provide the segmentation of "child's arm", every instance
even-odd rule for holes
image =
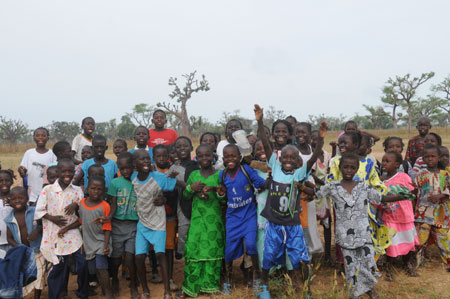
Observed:
[[[14,239],[11,232],[9,228],[7,226],[7,238],[8,244],[9,244],[14,247],[16,247],[18,244]]]
[[[328,126],[326,122],[324,121],[320,124],[320,128],[318,141],[316,146],[311,157],[308,161],[307,163],[307,167],[306,171],[308,174],[309,170],[311,170],[317,159],[320,155],[322,152],[323,147],[324,143],[324,138],[326,134]]]
[[[39,226],[29,234],[28,235],[27,239],[30,243],[31,242],[37,239],[40,233],[41,235],[42,231],[42,225],[40,220],[39,222]]]
[[[77,186],[80,186],[81,182],[84,177],[84,172],[81,168],[77,176],[74,177],[72,183]]]
[[[57,234],[58,236],[58,237],[62,238],[66,232],[68,232],[70,230],[75,229],[81,226],[81,222],[78,220],[65,227],[60,229]]]
[[[117,207],[117,197],[109,195],[108,195],[110,198],[110,215],[107,217],[110,219],[112,219],[112,216],[116,213]]]
[[[265,132],[263,121],[263,109],[257,104],[255,104],[254,107],[255,117],[257,121],[258,127],[258,133],[261,139],[264,149],[266,155],[267,161],[270,161],[270,159],[273,153],[272,150],[271,146]]]
[[[109,230],[104,230],[105,237],[104,246],[104,252],[103,250],[104,255],[108,255],[110,251],[109,244],[110,235],[111,231]]]
[[[374,143],[380,140],[380,137],[367,131],[360,130],[358,131],[362,134],[365,134],[372,138],[374,142]]]
[[[329,144],[332,148],[332,150],[331,157],[335,157],[337,152],[337,142],[332,141],[332,142],[329,143]]]

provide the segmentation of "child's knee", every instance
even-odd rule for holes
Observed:
[[[159,253],[155,253],[157,259],[160,260],[164,259],[165,257],[165,253],[163,252],[157,252]]]

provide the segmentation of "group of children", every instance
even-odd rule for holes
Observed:
[[[21,243],[34,249],[37,268],[37,280],[23,288],[24,296],[35,288],[35,298],[39,298],[47,275],[48,297],[57,299],[66,296],[71,263],[77,275],[77,297],[89,297],[89,283],[95,275],[105,297],[112,298],[119,294],[119,268],[128,269],[130,298],[151,298],[147,282],[145,260],[149,256],[155,273],[158,264],[164,288],[164,299],[172,298],[171,292],[176,291],[176,298],[195,297],[202,293],[233,293],[233,261],[243,257],[241,265],[245,282],[259,298],[271,298],[268,283],[270,272],[285,267],[295,287],[299,289],[301,280],[312,276],[313,255],[324,252],[325,261],[331,262],[331,237],[334,230],[336,247],[336,261],[344,269],[350,296],[356,298],[366,293],[372,298],[378,298],[374,288],[380,273],[377,264],[386,256],[386,279],[394,280],[392,265],[395,258],[402,255],[408,275],[417,276],[416,268],[422,263],[426,247],[436,242],[442,258],[450,272],[450,235],[449,200],[450,176],[449,153],[438,134],[428,132],[432,126],[427,118],[420,119],[417,126],[420,135],[410,139],[405,159],[402,158],[403,144],[401,137],[388,137],[383,144],[385,153],[380,163],[370,152],[378,137],[357,129],[357,124],[350,120],[336,142],[331,143],[333,150],[331,154],[323,149],[327,126],[325,122],[314,132],[310,124],[296,121],[295,117],[275,121],[271,129],[264,125],[262,108],[255,104],[256,134],[248,135],[244,143],[251,145],[252,152],[243,154],[242,140],[237,140],[237,131],[244,129],[239,120],[233,119],[226,124],[224,141],[216,134],[208,132],[203,134],[192,158],[192,140],[165,127],[166,116],[163,110],[154,111],[153,118],[154,130],[139,125],[135,132],[136,147],[129,151],[126,140],[115,140],[112,147],[117,161],[106,158],[107,142],[105,136],[95,135],[95,121],[90,116],[82,120],[83,133],[75,137],[71,145],[65,141],[56,142],[52,150],[45,148],[50,136],[47,129],[39,128],[34,131],[35,148],[26,152],[18,170],[24,186],[12,187],[15,177],[12,171],[0,170],[0,249],[8,254]],[[180,287],[173,280],[174,258],[184,258],[184,279]],[[316,227],[318,219],[323,227],[324,247]]]

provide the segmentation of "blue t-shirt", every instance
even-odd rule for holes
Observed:
[[[102,165],[100,165],[104,168],[105,178],[106,187],[108,188],[115,175],[117,174],[118,170],[117,164],[113,160],[107,159],[107,163]],[[86,189],[88,185],[88,171],[89,167],[95,164],[94,157],[83,162],[81,169],[83,170],[84,176],[84,185]]]
[[[222,170],[219,174],[220,181],[225,185],[227,192],[227,201],[226,224],[227,235],[232,234],[240,235],[240,232],[246,231],[249,228],[243,224],[249,221],[253,221],[256,230],[256,221],[257,217],[256,212],[256,206],[254,198],[254,192],[252,185],[256,188],[260,188],[265,184],[265,180],[259,176],[254,169],[247,165],[243,165],[251,181],[251,184],[240,168],[232,178],[229,174],[225,174],[224,182],[222,182],[223,172]]]
[[[290,173],[283,172],[280,162],[276,159],[276,155],[272,154],[268,165],[272,170],[272,181],[269,187],[269,191],[266,204],[264,209],[261,213],[261,215],[271,222],[280,225],[299,225],[300,223],[299,215],[300,211],[300,204],[299,195],[296,191],[294,181],[298,182],[306,179],[306,171],[307,167],[306,163],[301,167]]]
[[[152,164],[156,164],[155,163],[153,159],[153,148],[146,146],[148,147],[144,150],[147,150],[150,156],[151,162]],[[138,149],[134,148],[128,151],[128,152],[132,154]]]

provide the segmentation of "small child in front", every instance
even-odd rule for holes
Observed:
[[[86,190],[89,195],[81,200],[78,212],[80,217],[78,222],[75,222],[66,227],[62,228],[58,233],[58,237],[63,237],[66,232],[72,229],[75,229],[81,225],[83,236],[83,247],[85,252],[89,273],[91,275],[96,274],[107,299],[113,298],[109,281],[108,264],[108,258],[110,251],[110,244],[111,223],[108,217],[110,213],[110,207],[108,203],[102,199],[105,192],[105,181],[103,177],[95,176],[90,176]]]
[[[341,158],[339,168],[342,174],[342,180],[338,181],[332,181],[321,187],[316,194],[319,197],[331,196],[333,202],[336,215],[336,224],[335,239],[336,243],[340,245],[344,259],[345,269],[345,274],[348,286],[350,286],[349,295],[352,298],[358,298],[366,293],[372,298],[378,298],[374,288],[377,282],[376,275],[376,264],[374,254],[375,253],[372,238],[369,232],[368,204],[369,200],[376,204],[380,204],[386,202],[401,200],[397,195],[391,195],[383,196],[376,190],[370,187],[365,182],[352,180],[358,170],[360,161],[359,155],[351,154],[343,154]]]
[[[35,281],[23,287],[23,296],[27,296],[34,288],[34,298],[39,299],[45,282],[44,274],[45,270],[45,260],[39,250],[42,236],[42,223],[39,221],[34,221],[35,207],[27,205],[28,197],[27,191],[22,187],[14,187],[10,192],[10,198],[9,202],[13,210],[5,219],[7,226],[7,236],[9,244],[14,247],[20,244],[23,244],[34,249],[37,269],[37,276]]]

